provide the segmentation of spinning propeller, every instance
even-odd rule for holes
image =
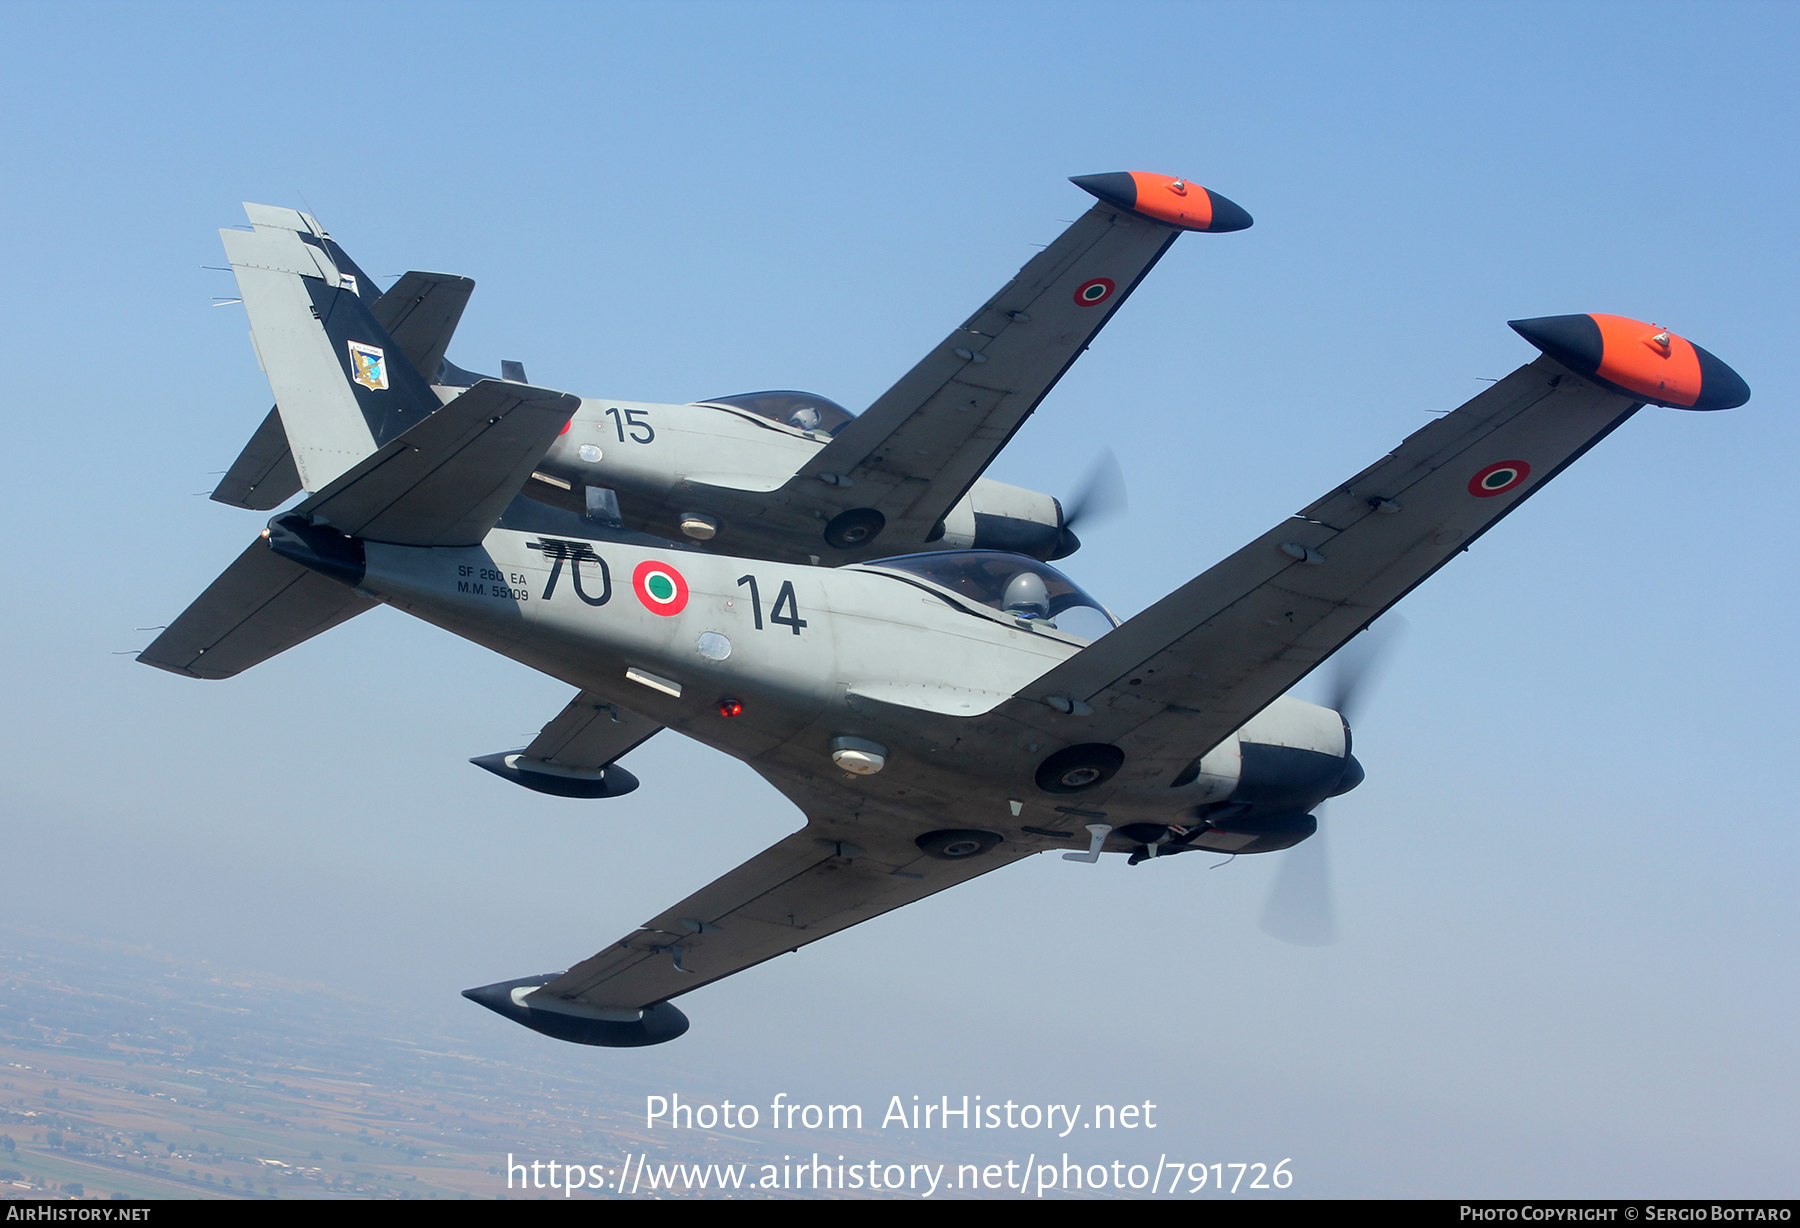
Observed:
[[[1338,937],[1325,824],[1321,821],[1317,833],[1285,853],[1260,921],[1261,929],[1282,941],[1301,946],[1331,946]],[[1354,728],[1353,717],[1381,661],[1405,623],[1392,617],[1351,641],[1335,655],[1327,704],[1342,715],[1348,728]],[[1361,767],[1352,758],[1347,766],[1346,781],[1361,782]],[[1346,733],[1346,755],[1350,754],[1351,737]],[[1323,805],[1314,812],[1322,821]]]
[[[1103,450],[1091,469],[1081,490],[1063,510],[1061,530],[1062,537],[1053,558],[1067,557],[1080,547],[1080,541],[1073,531],[1075,525],[1082,520],[1100,520],[1127,511],[1128,502],[1122,469],[1111,449]]]

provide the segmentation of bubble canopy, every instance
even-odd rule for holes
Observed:
[[[1054,567],[1021,555],[989,551],[954,551],[903,556],[872,561],[862,566],[899,572],[918,577],[965,600],[1008,616],[1035,620],[1073,637],[1092,641],[1118,625],[1104,607]]]
[[[819,432],[834,436],[856,416],[834,401],[814,394],[791,390],[773,390],[711,398],[697,404],[730,406],[799,430]]]

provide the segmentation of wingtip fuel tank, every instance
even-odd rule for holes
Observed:
[[[1715,355],[1658,325],[1615,315],[1575,314],[1510,321],[1509,325],[1532,345],[1576,372],[1632,397],[1667,407],[1706,411],[1734,408],[1746,403],[1752,393],[1743,378]]]
[[[1220,194],[1181,178],[1142,172],[1116,172],[1074,177],[1070,181],[1105,202],[1187,230],[1215,233],[1243,230],[1253,225],[1253,218],[1240,206]]]
[[[464,990],[462,996],[528,1028],[563,1041],[612,1048],[644,1047],[676,1039],[687,1031],[690,1023],[684,1013],[664,1000],[641,1010],[606,1011],[571,1002],[537,1000],[534,993],[562,974],[549,974],[496,983]]]

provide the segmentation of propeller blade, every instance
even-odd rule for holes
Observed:
[[[1338,936],[1325,829],[1322,823],[1316,834],[1280,855],[1283,859],[1268,898],[1260,924],[1265,932],[1282,941],[1295,945],[1320,947],[1334,944]]]
[[[1338,935],[1323,806],[1313,812],[1320,825],[1313,836],[1285,852],[1259,923],[1266,933],[1288,943],[1304,946],[1328,946],[1336,942]],[[1404,620],[1389,614],[1335,653],[1327,703],[1349,723],[1388,653],[1405,627]],[[1356,774],[1342,793],[1362,782],[1362,768],[1352,759],[1349,766]]]
[[[1405,628],[1405,621],[1394,614],[1379,620],[1339,650],[1332,658],[1334,669],[1326,704],[1354,725],[1353,715],[1368,687],[1372,683],[1389,651]]]
[[[1072,529],[1078,521],[1086,519],[1101,519],[1127,511],[1128,502],[1122,470],[1113,452],[1108,448],[1103,450],[1089,474],[1083,487],[1064,511],[1063,526]]]

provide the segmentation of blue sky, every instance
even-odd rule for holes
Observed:
[[[1796,253],[1796,10],[1784,5],[329,5],[42,6],[8,11],[0,197],[13,293],[1,339],[12,375],[0,492],[16,542],[4,603],[6,842],[26,874],[0,900],[6,918],[147,941],[241,965],[393,995],[421,1014],[504,1028],[455,996],[463,986],[567,966],[794,827],[798,815],[743,767],[669,736],[633,755],[639,793],[590,807],[525,795],[463,762],[522,742],[566,700],[566,687],[383,610],[225,684],[190,683],[117,657],[182,609],[262,524],[203,498],[270,404],[232,295],[215,234],[250,200],[309,207],[382,284],[409,267],[467,273],[479,284],[450,356],[477,370],[517,357],[536,381],[591,395],[678,401],[766,387],[804,387],[862,408],[1086,205],[1066,176],[1124,168],[1186,174],[1255,214],[1250,232],[1183,237],[993,468],[993,476],[1067,496],[1105,445],[1131,482],[1132,515],[1095,528],[1066,570],[1121,613],[1134,612],[1376,458],[1411,430],[1532,356],[1506,319],[1586,310],[1658,320],[1721,355],[1755,390],[1745,409],[1711,416],[1647,409],[1401,606],[1409,627],[1356,731],[1369,782],[1329,814],[1344,941],[1320,952],[1277,945],[1254,925],[1275,859],[1084,867],[1038,858],[684,999],[694,1031],[660,1050],[576,1054],[702,1096],[776,1090],[883,1101],[890,1092],[1156,1100],[1170,1107],[1159,1146],[1220,1159],[1291,1155],[1308,1194],[1793,1194],[1800,1079],[1791,1042],[1800,923],[1793,775]]]

